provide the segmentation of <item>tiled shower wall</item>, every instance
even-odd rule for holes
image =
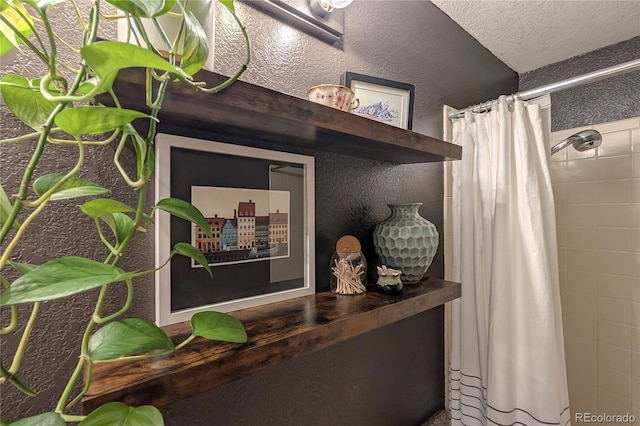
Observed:
[[[640,419],[640,117],[554,132],[551,140],[556,143],[580,130],[592,127],[603,134],[603,143],[598,149],[582,152],[569,148],[551,157],[551,173],[556,206],[561,290],[568,380],[572,413],[620,414],[633,413]]]

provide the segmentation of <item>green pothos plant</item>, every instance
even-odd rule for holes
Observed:
[[[37,392],[21,379],[21,362],[28,350],[41,303],[99,289],[94,306],[88,306],[86,327],[79,339],[78,359],[54,410],[24,419],[5,419],[0,422],[14,421],[16,425],[63,425],[69,422],[84,425],[163,425],[162,414],[153,406],[132,407],[116,402],[106,404],[85,416],[76,414],[73,408],[86,393],[92,378],[92,365],[99,363],[164,356],[178,350],[196,337],[239,343],[247,340],[245,329],[236,318],[217,312],[198,313],[191,319],[193,334],[183,342],[176,344],[155,324],[147,320],[123,317],[131,305],[135,279],[155,271],[126,271],[119,266],[135,236],[152,226],[155,211],[160,210],[194,223],[204,230],[210,230],[202,214],[188,202],[171,198],[161,200],[149,210],[147,200],[149,183],[154,172],[154,141],[164,94],[171,83],[187,84],[199,91],[213,94],[234,83],[247,67],[251,53],[247,33],[235,12],[233,0],[219,0],[236,21],[246,39],[246,59],[238,72],[221,85],[211,88],[193,78],[205,64],[209,51],[203,28],[188,7],[188,0],[92,0],[88,16],[83,16],[77,0],[0,0],[0,54],[4,55],[13,49],[27,49],[42,62],[45,73],[37,79],[13,74],[1,75],[0,88],[5,104],[14,115],[32,130],[28,133],[2,140],[0,144],[30,143],[29,158],[18,187],[11,190],[0,184],[0,266],[2,287],[0,307],[7,312],[0,334],[20,333],[15,352],[2,354],[0,373],[2,386],[13,386],[29,397]],[[37,242],[27,240],[26,230],[45,209],[55,209],[57,200],[77,199],[80,210],[94,222],[97,235],[109,254],[103,259],[64,255],[39,265],[16,262],[17,250]],[[128,205],[112,197],[110,189],[82,177],[82,166],[92,149],[109,144],[116,144],[112,166],[137,196],[136,205]],[[112,87],[120,69],[142,67],[146,72],[146,111],[123,109]],[[82,37],[78,40],[65,40],[50,19],[51,11],[66,2],[74,9]],[[39,166],[50,143],[70,149],[69,156],[78,159],[72,168],[42,173]],[[124,19],[135,43],[98,40],[97,35],[101,22]],[[112,314],[104,311],[109,286],[126,284],[127,296],[123,306]],[[188,243],[177,243],[170,254],[191,257],[212,274],[203,254]],[[173,15],[181,20],[177,34],[170,39],[157,18]],[[121,161],[122,153],[135,154],[135,171],[127,171]],[[59,49],[68,49],[78,56],[72,64],[59,59]],[[155,46],[143,23],[151,23],[162,41]],[[26,324],[20,324],[18,310],[27,310]],[[102,10],[109,3],[110,16]],[[144,120],[147,126],[133,125]]]

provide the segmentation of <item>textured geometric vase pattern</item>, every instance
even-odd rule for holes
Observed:
[[[402,270],[401,281],[406,284],[414,284],[420,281],[429,267],[436,253],[439,242],[439,235],[435,226],[430,222],[419,215],[418,210],[422,203],[408,203],[404,204],[389,204],[391,211],[391,216],[376,226],[373,235],[375,250],[382,264],[394,269]]]

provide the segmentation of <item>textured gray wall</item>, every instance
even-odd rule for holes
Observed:
[[[552,103],[552,130],[555,131],[640,116],[640,70],[571,89],[560,91],[551,95]],[[640,58],[640,36],[635,38],[535,70],[520,75],[519,91],[523,91],[602,69]]]
[[[245,4],[237,4],[238,13],[250,32],[254,50],[252,63],[243,80],[303,98],[307,87],[321,83],[338,83],[346,70],[416,84],[413,131],[441,137],[441,104],[463,107],[516,90],[517,76],[428,1],[357,1],[345,11],[345,37],[341,46],[331,46],[283,24]],[[299,359],[164,409],[168,425],[243,425],[330,424],[404,425],[416,424],[443,405],[443,312],[439,308]],[[434,164],[401,166],[333,154],[308,152],[316,157],[316,201],[317,281],[319,290],[327,290],[329,256],[338,237],[348,232],[361,239],[370,264],[375,264],[370,236],[374,226],[388,215],[387,202],[423,201],[421,214],[442,230],[442,165]],[[95,299],[95,293],[45,304],[30,356],[25,361],[22,378],[43,392],[35,400],[22,398],[4,384],[2,390],[2,415],[9,420],[52,407],[76,358],[77,338],[89,313],[85,304]],[[67,251],[100,257],[91,223],[77,212],[75,201],[39,219],[37,230],[32,231],[33,243],[20,251],[20,260],[39,263]],[[233,73],[243,57],[241,38],[226,15],[218,7],[216,21],[216,71],[227,74]],[[133,202],[117,174],[110,169],[112,146],[92,151],[82,176],[116,188],[113,196],[125,202]],[[0,174],[9,191],[15,191],[19,173],[33,145],[0,146]],[[136,299],[129,314],[153,319],[153,278],[144,278],[136,283]],[[153,267],[152,232],[138,240],[123,268],[140,269]],[[50,147],[41,171],[68,167],[74,156]],[[4,107],[0,107],[1,138],[24,132]],[[2,63],[2,73],[34,71],[39,65],[21,54],[14,63]],[[441,249],[427,275],[442,276],[443,260]],[[122,302],[122,289],[114,289],[109,302],[113,308]],[[72,15],[59,16],[61,27],[71,32]],[[14,346],[15,340],[7,340],[2,357]],[[113,27],[101,36],[114,38]]]

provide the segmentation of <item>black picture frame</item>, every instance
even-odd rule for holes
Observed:
[[[360,102],[359,107],[352,111],[352,113],[391,125],[410,130],[412,129],[415,88],[413,84],[406,83],[347,71],[344,78],[346,86],[355,92],[355,96]]]

